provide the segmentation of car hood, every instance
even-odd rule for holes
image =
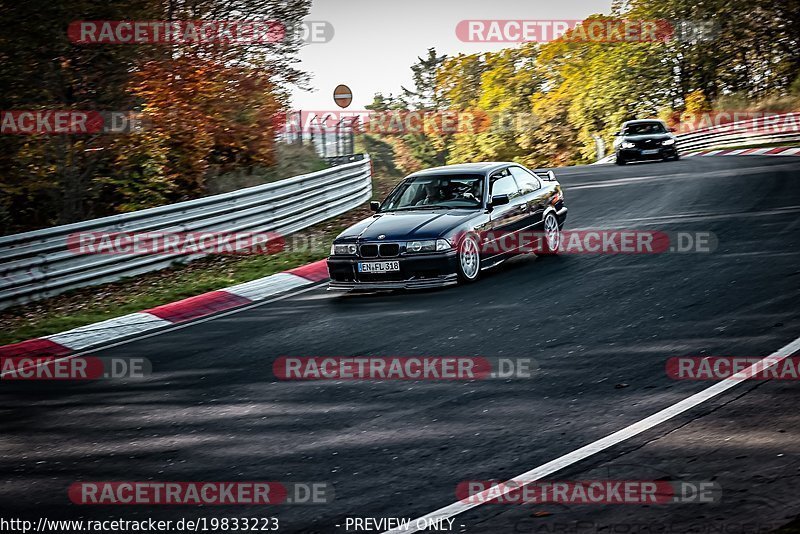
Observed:
[[[350,227],[340,234],[337,239],[348,239],[377,240],[379,236],[383,235],[385,240],[430,239],[441,237],[462,223],[476,212],[472,211],[462,210],[445,210],[441,211],[423,210],[412,210],[408,211],[383,213],[364,220]]]

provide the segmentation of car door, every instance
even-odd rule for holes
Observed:
[[[488,263],[500,258],[502,254],[512,251],[516,248],[517,232],[524,228],[526,219],[528,215],[528,204],[522,195],[516,182],[508,167],[489,176],[489,199],[496,195],[509,195],[509,204],[493,206],[489,214],[490,220],[487,226],[489,230],[484,240],[484,256]]]
[[[518,185],[523,198],[527,204],[528,214],[525,221],[524,229],[532,229],[541,224],[545,210],[549,204],[552,196],[552,188],[544,186],[543,182],[530,171],[518,166],[509,168]]]

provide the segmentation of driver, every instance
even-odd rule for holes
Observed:
[[[471,186],[469,191],[464,194],[464,197],[479,203],[482,195],[481,191],[482,191],[482,180],[475,180]]]
[[[424,185],[425,197],[418,201],[415,205],[419,206],[436,204],[446,199],[443,188],[445,182],[438,178],[433,178],[430,183]]]

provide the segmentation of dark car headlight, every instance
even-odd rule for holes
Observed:
[[[357,252],[357,244],[331,244],[330,255],[355,255]]]
[[[626,149],[635,148],[635,143],[629,141],[625,141],[620,144],[621,148]]]
[[[672,138],[662,141],[662,145],[667,146],[676,144],[675,143],[675,139],[670,139]]]
[[[451,248],[450,243],[445,239],[438,239],[434,240],[409,241],[406,245],[406,252],[411,253],[416,253],[435,252],[447,250]]]

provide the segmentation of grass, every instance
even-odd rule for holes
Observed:
[[[59,332],[139,311],[270,275],[325,258],[333,238],[346,227],[372,214],[366,205],[288,237],[286,249],[275,254],[252,256],[210,256],[188,263],[110,283],[78,289],[50,298],[28,304],[0,310],[0,322],[3,326],[0,336],[0,346]],[[373,197],[382,199],[399,179],[398,177],[377,177],[373,177]]]
[[[222,257],[204,258],[186,265],[181,265],[160,271],[88,288],[82,288],[47,300],[0,311],[0,318],[5,326],[0,335],[0,345],[12,343],[62,331],[128,314],[273,274],[323,258],[327,255],[319,250],[283,252],[271,255],[227,258]]]

